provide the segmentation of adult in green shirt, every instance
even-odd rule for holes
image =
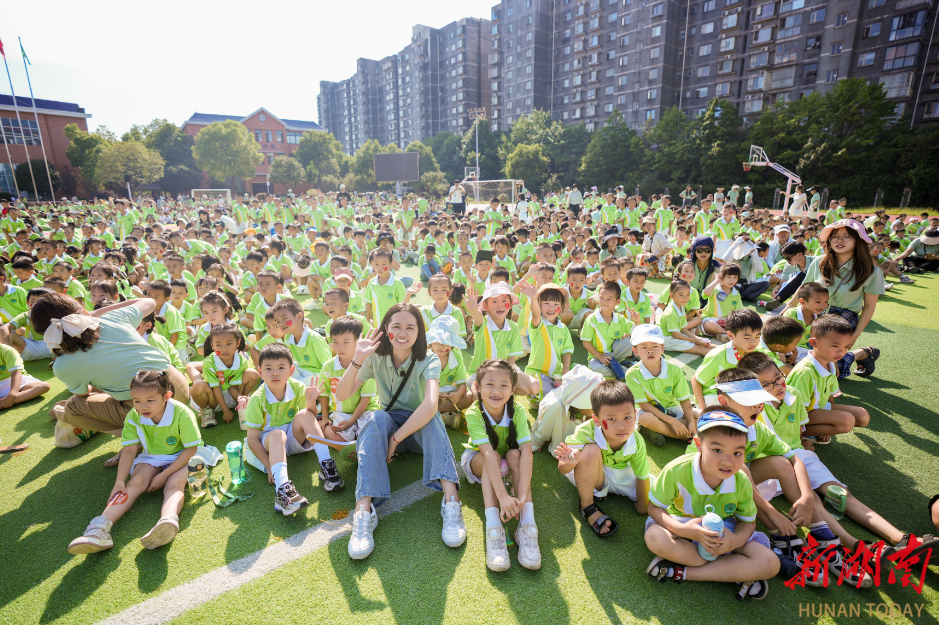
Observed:
[[[691,246],[690,255],[695,268],[695,277],[690,286],[701,292],[710,282],[712,273],[721,266],[714,258],[714,240],[709,236],[699,236],[694,239]]]

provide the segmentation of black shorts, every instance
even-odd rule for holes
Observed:
[[[575,215],[575,217],[579,218],[582,207],[581,205],[570,205],[569,208]]]
[[[454,215],[465,215],[465,203],[461,202],[459,203],[451,202],[450,206],[451,206]]]

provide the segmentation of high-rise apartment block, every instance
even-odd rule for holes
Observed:
[[[469,127],[468,110],[487,105],[490,98],[487,71],[490,43],[490,25],[488,20],[465,18],[438,29],[420,25],[414,26],[410,43],[399,52],[379,61],[358,58],[356,75],[341,82],[321,81],[318,98],[319,120],[341,142],[345,152],[352,154],[367,140],[376,139],[384,145],[393,142],[402,147],[413,141],[433,136],[445,130],[461,133]]]
[[[401,144],[446,130],[460,132],[471,124],[466,111],[480,104],[487,109],[494,130],[507,130],[520,115],[544,108],[556,119],[597,129],[615,109],[636,130],[659,119],[664,111],[676,105],[688,115],[697,116],[715,96],[732,102],[749,123],[777,101],[791,101],[815,92],[831,91],[839,80],[855,77],[883,84],[899,115],[912,115],[916,124],[939,119],[939,43],[935,37],[937,12],[931,0],[504,0],[491,11],[491,21],[465,19],[438,30],[416,25],[410,47],[380,62],[360,60],[356,76],[340,83],[321,82],[320,123],[336,135],[350,153],[368,137]],[[370,99],[360,95],[370,88],[375,91]]]

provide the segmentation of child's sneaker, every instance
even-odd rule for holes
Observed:
[[[157,524],[145,535],[140,540],[141,544],[146,548],[152,550],[172,542],[178,533],[179,529],[179,519],[177,514],[171,514],[160,518]]]
[[[199,409],[200,427],[203,429],[210,428],[216,426],[217,422],[214,414],[214,410],[210,407]]]
[[[322,303],[315,299],[311,299],[307,304],[302,307],[306,310],[322,310]]]
[[[358,560],[366,558],[374,550],[374,544],[373,533],[378,521],[374,506],[370,506],[370,511],[358,510],[353,514],[353,528],[348,547],[348,551],[350,558]]]
[[[859,588],[870,588],[873,584],[873,577],[862,572],[850,572],[850,565],[846,570],[844,561],[848,554],[842,545],[840,539],[836,538],[833,540],[819,541],[819,545],[815,553],[815,557],[827,560],[829,575],[828,586],[840,580],[843,573],[844,584]]]
[[[503,572],[509,569],[511,565],[511,561],[506,542],[506,535],[503,526],[489,528],[486,531],[486,563],[488,568],[495,572]]]
[[[456,412],[444,412],[441,416],[446,426],[452,429],[459,429],[462,423],[463,416],[462,413]]]
[[[685,573],[685,566],[670,561],[656,555],[647,567],[646,573],[663,583],[670,578],[677,583],[683,580]]]
[[[303,507],[307,506],[309,501],[297,492],[291,481],[287,481],[281,487],[277,489],[275,496],[275,510],[282,513],[285,516],[291,515],[295,513]]]
[[[901,283],[906,284],[912,284],[915,282],[907,276],[903,274],[899,279]]]
[[[536,570],[540,569],[542,563],[540,549],[538,543],[538,530],[535,524],[525,524],[518,527],[515,533],[515,542],[519,546],[518,559],[519,563],[524,567],[531,570]]]
[[[112,526],[112,522],[102,515],[92,519],[82,536],[77,538],[70,543],[68,547],[69,553],[75,555],[96,553],[113,547],[113,542],[109,532]]]
[[[334,460],[332,458],[320,462],[319,478],[324,485],[325,491],[330,492],[343,488],[344,482],[338,471]]]
[[[462,515],[462,503],[453,499],[449,502],[443,504],[441,508],[441,515],[443,519],[442,539],[445,544],[452,548],[458,547],[464,543],[466,539],[466,529]]]
[[[795,536],[770,535],[773,550],[780,561],[780,575],[785,580],[791,579],[800,573],[805,568],[806,564],[812,560],[813,552],[807,549],[802,540]],[[814,568],[811,575],[802,576],[806,585],[813,587],[824,587],[825,576],[824,571]]]

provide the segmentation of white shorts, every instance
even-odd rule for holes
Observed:
[[[52,354],[45,341],[39,341],[23,337],[25,345],[21,356],[24,362],[48,359],[52,358]]]
[[[315,374],[306,370],[295,364],[295,368],[294,372],[291,377],[308,385],[310,380]]]
[[[11,390],[11,377],[1,380],[0,381],[0,399],[7,397]],[[16,390],[21,390],[24,386],[32,382],[38,382],[38,380],[22,371],[20,388]]]
[[[664,336],[664,351],[671,351],[686,352],[694,348],[694,344],[689,341],[681,339],[676,339],[670,336]]]
[[[636,491],[636,477],[634,472],[630,466],[623,469],[618,469],[603,465],[604,479],[602,487],[598,490],[594,490],[594,497],[605,497],[610,493],[626,497],[635,502],[637,498]],[[573,470],[564,475],[576,488],[575,471]]]
[[[665,412],[671,415],[677,419],[682,419],[684,415],[683,409],[680,405],[676,405],[671,407],[665,408]],[[643,414],[649,412],[638,408],[638,402],[637,401],[637,418]]]
[[[189,348],[188,347],[177,348],[177,352],[180,359],[183,365],[189,364],[190,360]]]
[[[364,426],[366,422],[371,416],[370,411],[366,411],[348,428],[342,431],[336,433],[347,442],[352,442],[356,440],[359,433]],[[351,417],[351,415],[343,412],[332,412],[329,416],[332,425],[334,426]]]
[[[796,447],[794,450],[796,456],[802,461],[805,466],[810,479],[811,486],[813,490],[827,483],[834,482],[843,487],[847,488],[847,485],[839,481],[822,462],[815,452]]]
[[[415,233],[413,228],[409,231],[405,231],[399,228],[397,231],[397,237],[399,241],[415,241]]]
[[[767,549],[771,549],[768,537],[762,532],[755,530],[746,543],[755,541],[766,547]],[[735,518],[724,518],[724,523],[725,529],[734,532],[737,521]],[[694,519],[691,517],[684,517],[671,515],[673,519],[681,523],[686,523]],[[644,531],[647,532],[650,527],[657,524],[651,516],[646,519]],[[697,541],[691,541],[693,544],[698,545]]]
[[[481,483],[480,478],[475,475],[471,469],[470,465],[472,460],[479,452],[479,450],[465,449],[460,459],[460,466],[466,477],[469,484],[477,484]]]
[[[260,436],[260,440],[265,449],[269,451],[266,441],[267,436],[275,430],[280,430],[285,432],[287,436],[286,447],[286,455],[293,455],[310,451],[314,445],[309,440],[305,440],[302,444],[297,441],[293,431],[293,422],[262,432]]]
[[[222,390],[222,394],[225,405],[230,409],[234,410],[237,406],[237,398],[232,397],[230,390]],[[220,411],[222,410],[221,406],[215,407],[215,411]]]
[[[162,469],[170,465],[175,461],[179,454],[160,455],[144,453],[137,456],[131,468],[130,472],[131,476],[135,467],[139,464],[147,464]]]

